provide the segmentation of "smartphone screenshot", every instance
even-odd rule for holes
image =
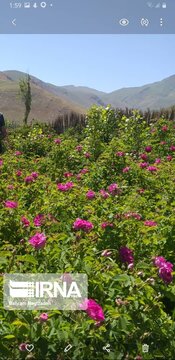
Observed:
[[[0,250],[0,360],[175,360],[175,354],[175,181],[175,4],[173,0],[87,0],[45,0],[29,1],[1,0],[0,9]]]

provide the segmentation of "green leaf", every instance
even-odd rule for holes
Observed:
[[[6,258],[0,257],[0,264],[4,264],[8,262],[8,259]]]
[[[34,256],[30,255],[22,255],[17,256],[17,261],[24,262],[28,262],[32,264],[37,265],[38,263],[38,262],[35,258]]]
[[[18,327],[25,326],[27,328],[28,328],[28,324],[25,323],[19,320],[14,320],[16,321],[13,321],[12,325],[14,325]]]
[[[14,339],[16,337],[14,335],[10,334],[5,336],[4,335],[4,339]]]

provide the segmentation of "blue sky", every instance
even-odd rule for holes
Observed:
[[[161,80],[164,78],[175,74],[175,35],[0,35],[0,47],[1,51],[0,62],[0,71],[7,70],[18,70],[27,72],[43,80],[60,86],[67,85],[79,85],[91,87],[100,90],[108,92],[124,87],[137,86]]]

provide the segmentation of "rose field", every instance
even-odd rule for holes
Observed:
[[[4,151],[0,158],[0,277],[1,284],[0,327],[0,360],[34,359],[39,360],[92,360],[96,359],[131,360],[175,359],[175,254],[174,250],[175,232],[175,123],[163,117],[148,124],[137,111],[133,111],[133,115],[128,118],[124,116],[119,120],[116,113],[110,106],[106,108],[93,106],[87,113],[87,123],[85,129],[70,129],[59,135],[48,125],[35,125],[9,129]],[[5,273],[82,273],[88,275],[88,290],[87,309],[75,311],[49,310],[45,311],[13,310],[8,311],[3,308],[3,277]],[[143,353],[142,348],[143,344],[149,344],[149,353]],[[26,351],[26,344],[34,344],[33,352]],[[73,348],[65,354],[64,349],[69,343]],[[110,352],[104,351],[103,347],[110,343]]]

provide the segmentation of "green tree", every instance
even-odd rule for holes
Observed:
[[[31,110],[32,97],[31,92],[31,79],[29,73],[26,77],[26,78],[20,80],[19,83],[19,87],[20,89],[19,93],[22,100],[25,106],[25,111],[23,121],[26,126],[28,118],[28,117]]]
[[[85,132],[90,148],[91,151],[94,156],[94,159],[97,159],[100,154],[101,154],[105,147],[117,133],[118,126],[117,123],[115,112],[115,110],[111,108],[110,104],[106,108],[95,106],[97,105],[93,105],[89,110],[87,114],[87,123],[86,127]]]

